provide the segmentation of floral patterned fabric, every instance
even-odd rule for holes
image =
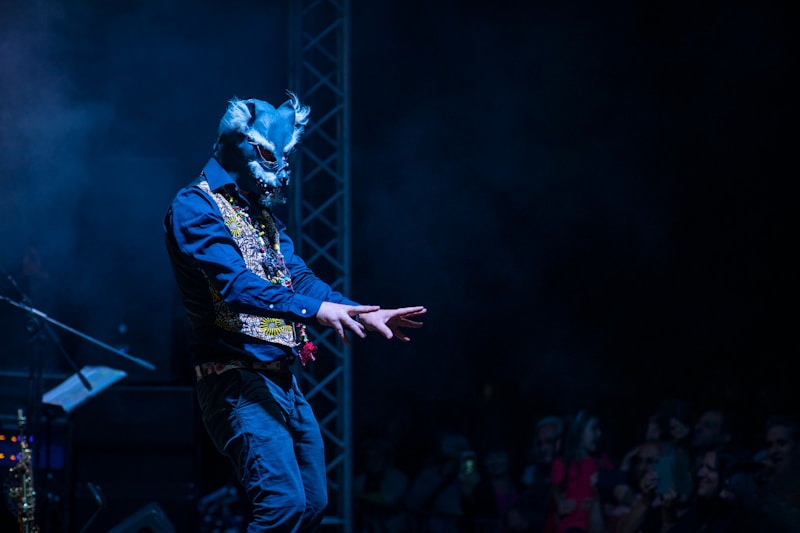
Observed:
[[[198,186],[215,201],[229,230],[241,253],[249,270],[267,281],[291,287],[291,279],[282,259],[277,241],[277,231],[267,232],[266,228],[275,226],[271,216],[265,209],[260,216],[265,219],[261,229],[257,229],[247,213],[239,207],[232,204],[224,195],[211,191],[206,181],[201,181]],[[217,325],[228,331],[239,332],[258,339],[294,348],[298,343],[294,323],[280,318],[232,312],[216,289],[209,282],[209,286],[213,300]]]

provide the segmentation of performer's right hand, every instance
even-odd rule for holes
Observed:
[[[316,314],[316,318],[321,325],[334,329],[338,335],[346,345],[351,344],[345,333],[346,329],[352,331],[362,339],[366,336],[366,328],[354,318],[361,313],[368,313],[376,311],[381,308],[376,305],[357,305],[357,306],[327,302],[323,302]]]

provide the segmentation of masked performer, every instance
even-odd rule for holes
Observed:
[[[316,276],[296,253],[283,223],[273,214],[273,207],[283,202],[283,192],[289,181],[288,156],[299,140],[311,111],[290,92],[288,100],[276,108],[264,101],[231,99],[220,124],[213,155],[196,180],[178,192],[165,216],[166,245],[192,331],[190,350],[203,422],[215,446],[230,459],[254,509],[247,531],[294,532],[315,530],[327,505],[326,474],[322,436],[317,422],[292,373],[296,356],[304,364],[315,358],[315,347],[307,337],[305,325],[312,320],[334,329],[343,342],[348,343],[348,333],[363,338],[372,330],[389,339],[410,340],[403,329],[423,326],[415,318],[427,312],[423,306],[386,309],[373,305],[360,305],[337,292]]]

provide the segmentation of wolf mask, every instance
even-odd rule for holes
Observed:
[[[288,155],[299,141],[308,120],[310,108],[300,103],[295,94],[289,92],[289,99],[277,108],[264,101],[255,99],[231,99],[219,126],[218,138],[214,148],[214,155],[220,163],[236,180],[239,187],[245,191],[258,194],[263,205],[270,206],[282,200],[281,190],[289,184]]]

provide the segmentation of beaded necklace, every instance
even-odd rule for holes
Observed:
[[[279,234],[273,218],[267,210],[263,210],[260,217],[252,219],[248,211],[240,206],[230,192],[226,191],[228,201],[241,222],[248,225],[254,229],[262,257],[262,262],[268,280],[274,284],[280,284],[286,287],[293,288],[292,282],[281,251]]]
[[[240,206],[233,195],[226,188],[227,200],[241,222],[253,228],[262,256],[262,264],[268,280],[274,284],[280,284],[293,290],[293,284],[280,249],[280,237],[273,216],[266,209],[262,210],[261,215],[253,221],[248,211]],[[310,360],[316,360],[317,346],[310,342],[305,324],[297,323],[300,338],[302,342],[298,350],[298,354],[303,367]]]

